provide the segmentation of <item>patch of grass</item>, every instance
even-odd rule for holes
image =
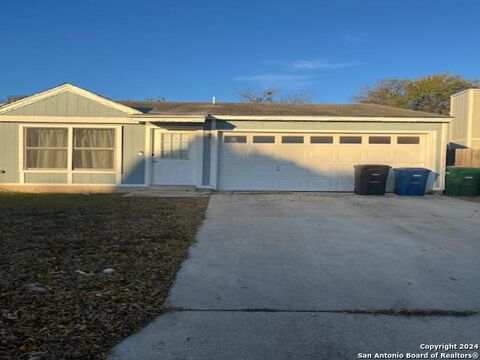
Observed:
[[[64,194],[20,194],[0,193],[0,358],[19,359],[103,359],[111,347],[164,311],[163,305],[171,285],[204,216],[208,198],[146,198],[124,197],[118,194],[98,195]],[[103,274],[105,268],[115,269],[113,273]]]

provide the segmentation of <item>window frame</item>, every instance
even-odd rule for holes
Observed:
[[[73,175],[81,173],[96,174],[115,174],[115,185],[122,184],[123,144],[123,126],[115,124],[109,125],[102,124],[102,125],[86,123],[84,124],[72,124],[64,123],[54,124],[37,122],[39,123],[20,123],[18,134],[18,153],[19,159],[18,163],[19,177],[19,184],[25,184],[25,174],[30,173],[44,173],[67,174],[67,185],[74,185],[73,179]],[[26,169],[25,146],[25,133],[27,128],[68,128],[68,140],[67,163],[68,167],[65,169]],[[115,143],[116,147],[114,153],[115,161],[113,170],[105,170],[95,169],[91,170],[79,169],[73,170],[73,128],[111,129],[115,129]],[[92,183],[88,185],[106,185],[102,183],[98,184]]]
[[[51,127],[39,126],[31,126],[27,127],[24,127],[22,132],[24,145],[22,150],[23,156],[23,170],[26,171],[38,172],[45,171],[51,171],[58,172],[67,171],[69,168],[69,163],[68,159],[69,155],[69,132],[68,127],[60,126]],[[27,135],[28,129],[40,129],[63,130],[67,130],[67,147],[34,147],[28,146],[27,139]],[[67,159],[66,166],[61,168],[31,168],[27,166],[27,154],[28,150],[51,150],[66,151],[67,155]]]
[[[117,144],[116,131],[115,129],[103,127],[102,128],[94,127],[96,128],[90,127],[78,127],[74,126],[72,129],[72,134],[73,138],[71,151],[72,161],[71,167],[72,171],[80,171],[84,172],[85,171],[89,172],[96,171],[114,171],[116,168],[116,148]],[[112,148],[94,147],[89,148],[81,147],[75,147],[75,129],[84,129],[107,130],[114,130],[113,140],[114,138],[114,145]],[[75,161],[74,156],[76,150],[92,151],[99,150],[97,151],[107,150],[113,152],[113,163],[111,168],[102,168],[104,169],[96,168],[76,168],[74,165]]]

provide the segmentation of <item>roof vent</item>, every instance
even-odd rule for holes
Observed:
[[[212,104],[215,105],[216,103],[216,98],[214,95],[212,98]]]
[[[7,97],[7,104],[9,104],[11,103],[22,99],[28,97],[28,95],[12,95]]]

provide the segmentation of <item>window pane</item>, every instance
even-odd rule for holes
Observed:
[[[55,147],[68,147],[68,129],[46,128],[26,128],[26,147],[46,147],[50,148]]]
[[[163,159],[170,159],[170,151],[161,151],[160,158]]]
[[[253,143],[269,143],[267,144],[275,143],[275,137],[273,136],[254,136],[253,139]]]
[[[310,141],[313,144],[332,144],[333,142],[333,136],[311,136]]]
[[[187,151],[189,148],[189,143],[190,142],[186,141],[187,142],[183,141],[179,144],[179,148],[182,150],[183,150]]]
[[[282,136],[282,143],[291,144],[300,144],[304,143],[304,137],[302,136]]]
[[[73,165],[74,169],[91,169],[114,170],[114,150],[74,150],[73,155]]]
[[[225,136],[224,138],[224,142],[227,143],[246,143],[246,136]]]
[[[75,128],[74,131],[74,147],[79,148],[115,148],[115,129],[91,129]]]
[[[420,142],[420,138],[416,136],[399,136],[397,139],[397,143],[400,144],[419,144]]]
[[[49,150],[27,149],[26,152],[26,169],[67,169],[67,150]]]
[[[340,144],[360,144],[362,143],[362,139],[361,136],[341,136],[340,139]]]
[[[370,136],[369,139],[369,144],[390,144],[391,142],[391,138],[388,136]]]

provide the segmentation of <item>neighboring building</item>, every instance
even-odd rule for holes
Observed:
[[[451,108],[450,112],[452,117],[449,134],[449,141],[452,148],[480,148],[480,89],[469,89],[456,94],[451,97]]]
[[[449,118],[427,113],[368,104],[322,105],[282,104],[129,102],[115,102],[69,84],[65,84],[0,107],[0,173],[0,183],[7,188],[31,187],[48,188],[68,187],[78,189],[88,187],[107,187],[111,189],[127,186],[184,185],[222,190],[271,191],[352,191],[354,186],[353,165],[365,163],[389,164],[393,167],[427,167],[433,172],[428,190],[443,190],[444,184],[445,158]]]

